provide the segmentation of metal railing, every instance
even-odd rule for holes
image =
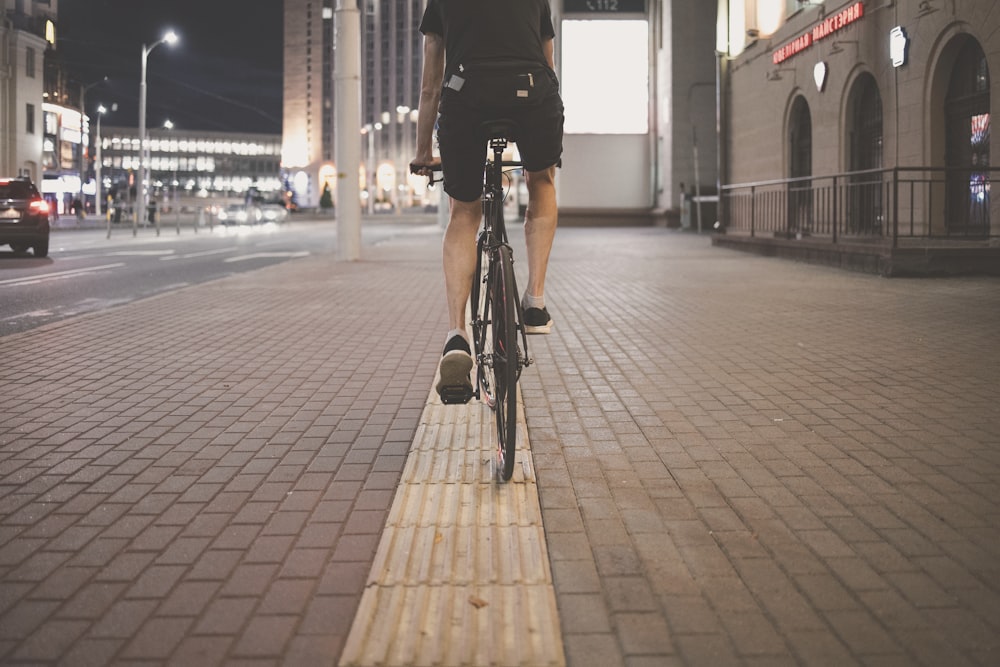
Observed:
[[[891,243],[893,247],[906,240],[987,240],[1000,234],[1000,224],[991,227],[991,218],[1000,221],[1000,198],[990,198],[991,185],[1000,177],[1000,168],[963,168],[897,167],[892,168],[722,186],[720,201],[720,223],[725,233],[819,240],[831,242]]]

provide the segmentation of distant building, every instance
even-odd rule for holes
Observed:
[[[39,183],[42,177],[43,141],[43,109],[45,86],[45,53],[55,34],[55,6],[47,0],[0,0],[3,15],[0,24],[0,119],[0,175],[26,175]]]
[[[276,134],[257,134],[158,128],[151,128],[148,133],[152,195],[163,206],[199,207],[212,200],[234,200],[243,201],[249,197],[270,201],[281,201],[284,192],[280,174],[281,136]],[[139,141],[137,128],[105,126],[100,129],[102,191],[114,201],[127,203],[135,201],[139,162]]]
[[[412,155],[415,111],[418,103],[423,38],[418,31],[424,0],[360,0],[362,49],[362,123],[367,136],[363,140],[366,183],[375,200],[397,204],[409,199],[406,179],[401,178]],[[284,43],[284,107],[281,169],[303,207],[317,207],[326,183],[335,192],[333,93],[333,40],[335,0],[285,0]]]

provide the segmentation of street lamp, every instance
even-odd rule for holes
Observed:
[[[166,159],[172,167],[171,190],[170,198],[171,210],[174,214],[177,225],[177,233],[180,234],[179,213],[177,206],[176,188],[177,186],[177,166],[176,159],[172,154]],[[163,124],[164,128],[169,131],[174,129],[175,125],[170,119],[166,119]]]
[[[139,110],[139,148],[140,156],[139,174],[140,178],[138,183],[140,208],[133,220],[133,235],[136,235],[136,227],[138,216],[145,216],[148,203],[148,193],[146,187],[147,174],[146,135],[146,95],[147,91],[146,76],[148,55],[158,46],[163,43],[174,45],[179,39],[175,32],[170,30],[159,40],[148,47],[144,43],[141,54],[141,72]]]
[[[365,135],[367,140],[367,153],[365,161],[365,179],[366,201],[366,210],[368,215],[372,215],[374,211],[375,185],[376,181],[374,171],[374,145],[375,131],[381,129],[381,123],[367,123],[361,130],[362,135]]]
[[[411,107],[404,105],[400,105],[396,107],[398,125],[400,134],[398,148],[401,156],[400,163],[399,178],[396,184],[398,204],[396,213],[400,213],[404,202],[408,203],[409,183],[409,175],[408,162],[411,157],[409,151],[409,127],[406,121],[411,118]]]
[[[103,115],[109,111],[105,106],[99,105],[97,109],[96,149],[95,164],[95,212],[99,218],[102,214],[102,150],[101,127],[101,122]],[[116,109],[117,104],[113,104],[112,110]]]
[[[81,116],[80,121],[81,136],[79,145],[80,163],[79,161],[80,171],[79,198],[81,205],[84,200],[84,195],[83,190],[88,170],[84,154],[84,145],[83,141],[84,135],[84,120],[86,117],[86,93],[92,88],[108,81],[108,77],[104,76],[103,78],[93,83],[81,86],[80,105]]]

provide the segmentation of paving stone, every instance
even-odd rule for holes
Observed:
[[[1000,462],[993,453],[1000,434],[995,402],[1000,295],[995,278],[889,280],[711,248],[706,238],[657,228],[560,229],[545,295],[557,324],[551,334],[530,339],[535,363],[521,379],[546,539],[569,665],[992,664],[1000,631]],[[437,229],[415,228],[367,252],[365,262],[339,263],[318,255],[4,337],[0,432],[0,663],[333,664],[339,659],[431,384],[445,322]],[[190,330],[229,331],[232,345],[205,347]],[[522,231],[510,230],[518,254]],[[36,349],[49,351],[39,368]]]

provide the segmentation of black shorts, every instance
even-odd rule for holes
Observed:
[[[446,86],[443,90],[439,109],[438,138],[446,193],[457,200],[467,202],[479,200],[483,190],[483,169],[487,154],[487,139],[481,127],[485,121],[501,118],[513,120],[519,127],[516,143],[525,171],[541,171],[559,164],[562,152],[564,109],[555,73],[547,68],[526,72],[520,69],[516,72],[465,74],[462,89],[458,91]],[[532,97],[520,98],[514,88],[528,89],[524,84],[529,73]]]

